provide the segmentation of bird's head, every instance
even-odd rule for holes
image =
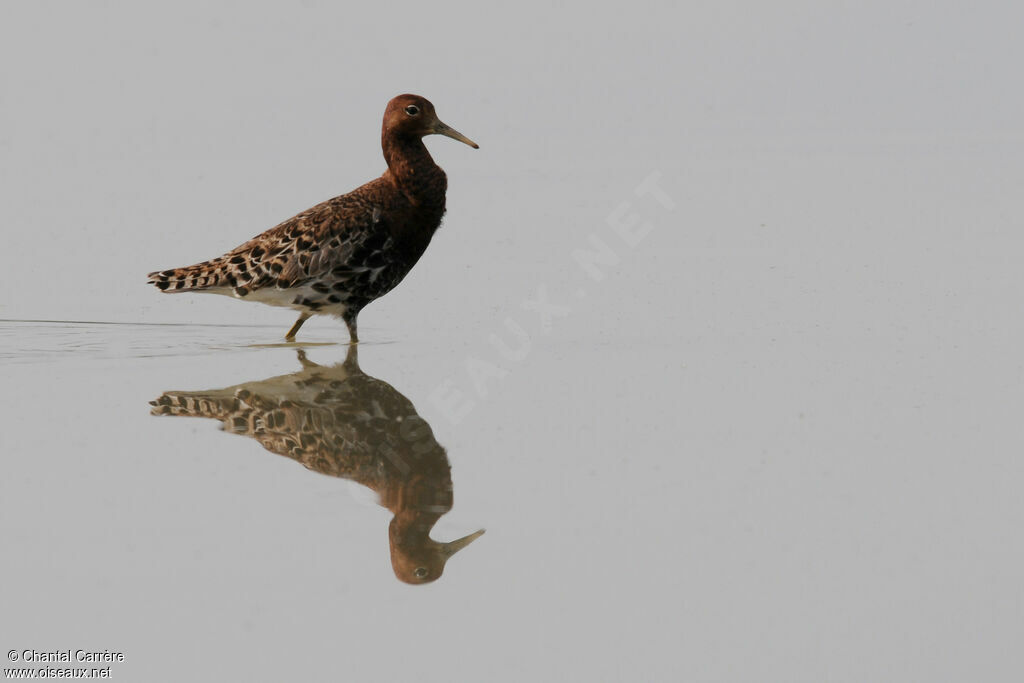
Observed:
[[[418,533],[401,530],[397,521],[393,519],[390,530],[390,539],[392,566],[396,577],[405,583],[414,584],[421,584],[433,582],[442,575],[446,563],[451,556],[471,543],[484,533],[483,529],[448,543],[437,542],[430,538],[428,533]]]
[[[447,136],[475,148],[480,148],[476,143],[441,121],[437,116],[433,104],[424,97],[411,94],[405,94],[394,97],[388,104],[383,118],[383,136],[419,139],[427,135],[436,134]]]

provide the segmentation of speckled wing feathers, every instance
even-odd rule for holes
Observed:
[[[382,206],[373,200],[371,183],[362,188],[319,204],[257,236],[223,256],[192,266],[151,273],[150,282],[165,292],[211,291],[243,298],[258,291],[257,299],[268,303],[306,309],[315,313],[324,308],[357,309],[393,288],[404,275],[389,258],[393,246]]]

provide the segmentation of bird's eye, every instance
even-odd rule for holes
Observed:
[[[414,574],[417,578],[421,578],[425,577],[428,573],[428,569],[424,567],[419,567],[414,570]]]
[[[405,109],[406,113],[411,116],[415,116],[419,114],[420,110],[418,106],[414,105],[408,105]]]

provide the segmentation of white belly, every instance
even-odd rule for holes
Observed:
[[[324,301],[324,294],[317,292],[307,285],[283,289],[272,287],[265,287],[257,289],[242,297],[237,295],[233,288],[221,287],[210,288],[200,291],[228,296],[244,301],[252,301],[274,306],[291,308],[301,312],[308,312],[317,315],[329,315],[342,316],[347,309],[344,303],[325,303],[318,311],[312,311],[307,307],[294,302],[303,300]]]

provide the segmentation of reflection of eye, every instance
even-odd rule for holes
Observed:
[[[418,578],[422,578],[428,575],[428,569],[424,567],[419,567],[414,570],[414,575]]]
[[[420,111],[419,107],[415,105],[410,105],[405,108],[406,113],[411,116],[416,116]]]

